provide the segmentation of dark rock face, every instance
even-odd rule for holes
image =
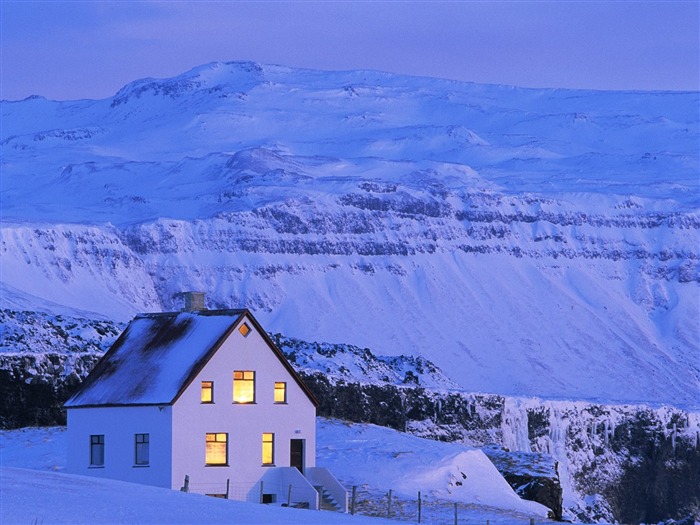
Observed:
[[[521,475],[501,472],[509,484],[520,497],[526,500],[535,501],[542,504],[551,509],[551,518],[557,520],[561,520],[563,513],[563,492],[558,477],[534,477],[527,474]]]
[[[700,516],[700,457],[696,435],[694,440],[677,432],[684,422],[679,420],[671,423],[671,428],[665,428],[652,412],[639,412],[634,419],[617,428],[611,444],[614,449],[629,451],[630,458],[625,462],[625,468],[618,484],[609,487],[605,494],[616,516],[624,523],[657,522],[672,516],[679,519],[689,515]]]
[[[474,394],[455,392],[438,392],[415,386],[376,385],[332,379],[320,372],[308,372],[303,370],[299,373],[320,402],[317,413],[321,416],[338,418],[360,423],[370,423],[412,433],[419,436],[444,441],[462,441],[477,447],[500,442],[502,436],[501,427],[504,398],[498,395]]]
[[[0,428],[17,428],[27,426],[66,425],[66,412],[61,406],[73,393],[101,357],[101,354],[92,353],[78,354],[57,354],[0,354]]]
[[[697,415],[666,407],[662,408],[591,405],[561,409],[558,424],[566,428],[565,440],[572,487],[583,495],[602,495],[603,501],[595,500],[586,508],[572,509],[573,514],[581,520],[613,520],[625,523],[656,523],[670,517],[680,519],[689,515],[700,516],[700,434],[697,429]],[[550,435],[556,432],[547,412],[539,408],[527,410],[529,439],[534,446],[546,446]]]
[[[538,502],[546,506],[551,510],[550,517],[557,520],[561,520],[563,516],[563,492],[560,482],[558,470],[558,464],[550,455],[533,452],[511,452],[504,448],[495,445],[481,448],[517,494],[524,499]]]

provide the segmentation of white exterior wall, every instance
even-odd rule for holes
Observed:
[[[171,407],[145,406],[147,407],[120,407],[72,408],[67,410],[68,431],[67,471],[72,474],[87,475],[171,488],[171,462],[172,440],[171,425],[172,411]],[[90,435],[104,435],[104,467],[90,467]],[[149,434],[149,466],[135,466],[135,436],[137,434]]]
[[[236,328],[173,406],[173,464],[171,486],[176,489],[182,486],[185,475],[189,475],[191,490],[195,492],[224,492],[227,478],[231,483],[231,498],[256,500],[259,496],[259,481],[270,467],[262,466],[262,433],[275,433],[274,451],[275,467],[290,467],[290,439],[305,439],[305,467],[315,467],[316,444],[315,407],[250,322],[251,331],[246,338]],[[233,404],[233,374],[234,370],[252,370],[256,372],[255,404]],[[228,433],[228,466],[205,466],[205,437],[206,433]],[[214,404],[201,404],[201,381],[214,381]],[[274,382],[287,382],[287,404],[274,404]],[[274,492],[274,488],[270,487],[265,492]]]

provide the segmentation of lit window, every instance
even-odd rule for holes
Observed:
[[[262,465],[274,465],[274,433],[263,433],[262,438]]]
[[[149,442],[150,441],[149,434],[135,434],[135,465],[149,465]]]
[[[201,403],[213,403],[213,381],[201,381]]]
[[[90,435],[90,466],[104,466],[104,435]]]
[[[234,371],[233,390],[233,403],[255,403],[255,371]]]
[[[248,324],[247,323],[243,323],[239,328],[239,332],[245,337],[249,334],[251,330]]]
[[[274,402],[279,404],[283,404],[287,402],[286,397],[286,382],[275,382],[274,387]]]
[[[205,463],[208,465],[228,465],[228,433],[206,433],[206,452]]]

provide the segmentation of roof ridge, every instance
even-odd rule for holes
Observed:
[[[183,314],[187,314],[209,316],[214,316],[219,315],[224,316],[229,315],[234,316],[238,316],[249,311],[244,308],[242,309],[212,309],[188,311],[184,310],[165,312],[146,312],[137,314],[134,319],[165,317]]]

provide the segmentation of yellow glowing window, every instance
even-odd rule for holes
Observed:
[[[202,381],[201,386],[201,403],[213,403],[213,381]]]
[[[283,404],[287,402],[286,397],[286,382],[275,382],[274,387],[274,402],[276,403]]]
[[[249,334],[251,330],[247,323],[243,323],[239,328],[239,332],[245,337]]]
[[[224,433],[206,433],[206,452],[205,463],[208,465],[228,465],[228,434]]]
[[[234,371],[233,386],[233,403],[255,403],[255,371]]]
[[[274,465],[274,433],[263,433],[262,438],[262,465]]]

